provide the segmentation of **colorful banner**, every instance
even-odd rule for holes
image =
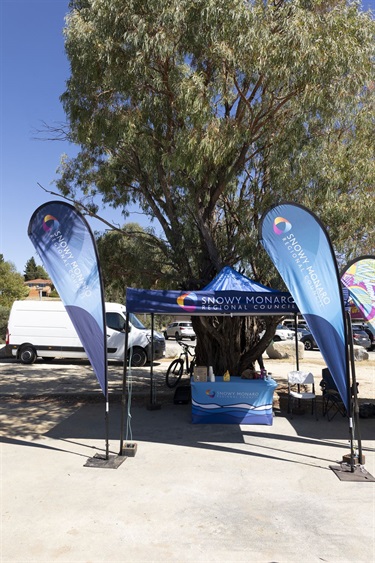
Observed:
[[[351,298],[349,296],[349,300],[350,314],[351,320],[358,321],[362,321],[363,323],[364,319],[362,313],[356,306],[353,302]]]
[[[103,393],[107,397],[107,358],[105,314],[102,283],[96,246],[90,227],[84,218],[73,206],[65,202],[54,201],[41,205],[32,215],[28,229],[28,234],[40,257],[63,303],[76,330],[98,380]]]
[[[375,333],[375,256],[362,256],[350,262],[344,270],[341,276],[341,280],[343,284],[349,291],[350,297],[360,314],[360,318],[367,320],[372,331]]]
[[[325,361],[333,377],[344,403],[348,409],[348,351],[345,323],[345,313],[340,280],[335,256],[327,233],[318,218],[306,208],[291,202],[273,206],[262,217],[259,230],[259,239],[274,263],[295,301],[318,345]]]

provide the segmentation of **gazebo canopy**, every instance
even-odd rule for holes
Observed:
[[[127,311],[131,313],[150,313],[176,315],[186,314],[187,315],[208,316],[227,315],[232,316],[245,315],[282,315],[298,313],[298,308],[289,292],[281,292],[262,285],[237,272],[232,267],[225,267],[203,290],[193,291],[153,290],[126,288],[126,303]]]

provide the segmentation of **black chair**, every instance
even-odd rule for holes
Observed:
[[[324,368],[322,371],[322,378],[320,385],[322,392],[322,400],[323,416],[327,416],[328,421],[330,421],[335,417],[337,413],[340,413],[343,417],[347,416],[347,411],[336,385],[328,368]]]

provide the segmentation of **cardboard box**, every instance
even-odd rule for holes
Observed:
[[[207,366],[194,366],[193,380],[199,382],[207,382]]]

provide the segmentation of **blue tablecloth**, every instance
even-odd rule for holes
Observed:
[[[216,382],[197,382],[191,381],[192,401],[192,423],[251,424],[273,425],[273,393],[278,384],[272,379],[247,380],[232,376],[230,382],[224,382],[222,377],[216,377]]]

